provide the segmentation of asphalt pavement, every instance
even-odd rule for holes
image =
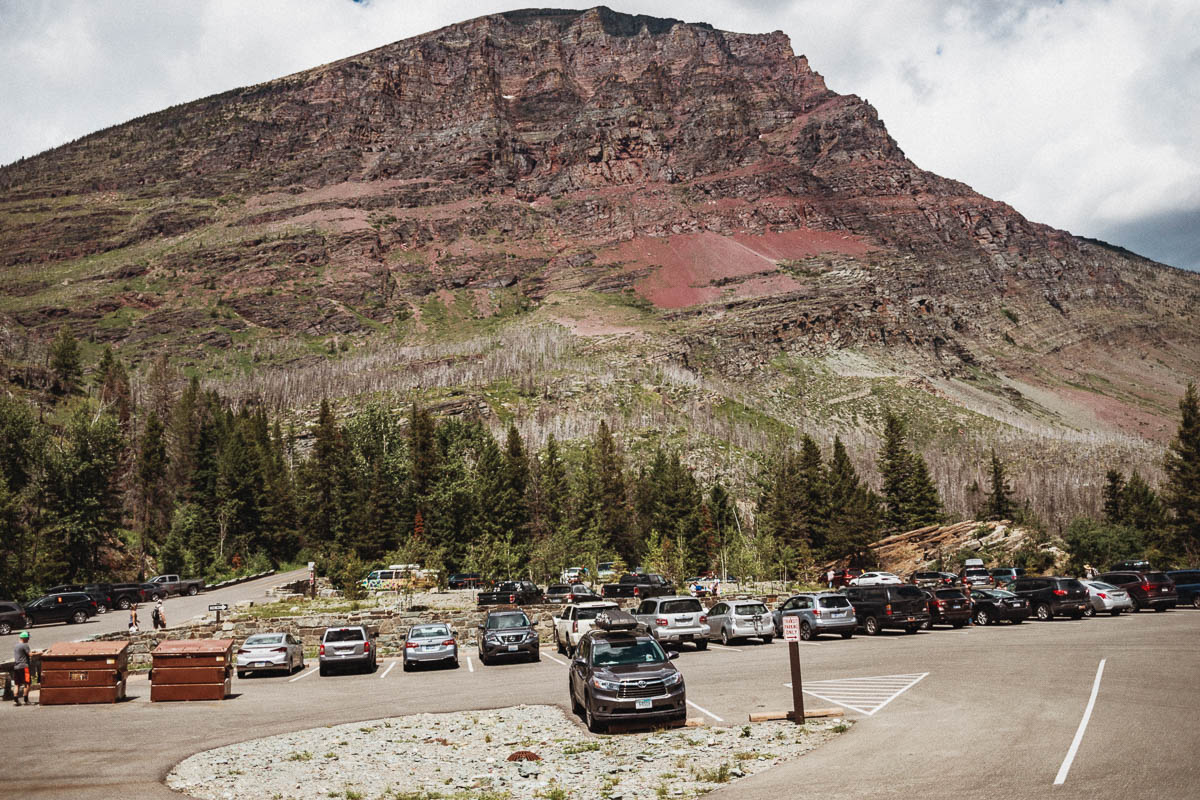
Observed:
[[[1194,797],[1200,776],[1193,749],[1198,736],[1200,611],[1184,609],[1167,613],[935,631],[800,643],[803,680],[825,697],[809,697],[810,706],[831,707],[830,696],[859,708],[845,713],[858,721],[847,734],[801,758],[712,793],[711,798],[762,800],[801,796],[832,798],[940,796],[1093,798],[1135,792],[1140,796]],[[194,753],[220,745],[300,729],[414,713],[502,707],[522,703],[548,703],[567,709],[566,659],[545,647],[541,662],[483,666],[466,650],[460,668],[406,673],[384,660],[375,674],[319,676],[313,662],[295,675],[234,680],[234,697],[218,702],[149,704],[147,678],[138,675],[129,682],[130,701],[113,706],[0,707],[0,745],[7,758],[0,779],[0,796],[30,798],[179,798],[161,783],[174,764]],[[749,713],[788,709],[791,698],[787,645],[777,640],[769,645],[748,642],[699,652],[686,646],[676,663],[686,676],[691,717],[716,725],[743,725]],[[1076,739],[1075,753],[1061,785],[1054,784]],[[1082,733],[1079,727],[1095,688],[1092,713]],[[1096,675],[1101,660],[1106,664],[1097,688]]]

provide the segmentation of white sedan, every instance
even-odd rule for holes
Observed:
[[[571,653],[577,647],[582,636],[594,627],[596,617],[600,611],[619,608],[618,603],[601,601],[571,604],[564,608],[561,613],[553,618],[555,646],[559,653]]]
[[[885,585],[898,585],[903,583],[900,577],[892,573],[884,572],[866,572],[859,576],[849,581],[849,585],[856,586]]]

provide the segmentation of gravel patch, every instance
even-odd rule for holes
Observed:
[[[692,798],[799,756],[847,729],[843,720],[811,721],[802,728],[788,722],[759,723],[742,727],[696,727],[606,736],[592,735],[555,706],[520,706],[498,710],[415,715],[312,729],[235,744],[198,754],[181,762],[167,777],[168,787],[205,800],[257,798],[280,800],[318,800],[322,798],[420,800],[437,798],[501,800],[542,797],[557,800],[631,800],[635,798]]]

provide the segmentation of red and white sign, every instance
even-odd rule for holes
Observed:
[[[792,642],[800,642],[800,620],[798,616],[785,616],[782,618],[783,628],[783,637],[785,641]]]

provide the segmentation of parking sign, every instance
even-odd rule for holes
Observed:
[[[784,616],[782,619],[784,640],[790,642],[800,642],[800,619],[796,616]]]

